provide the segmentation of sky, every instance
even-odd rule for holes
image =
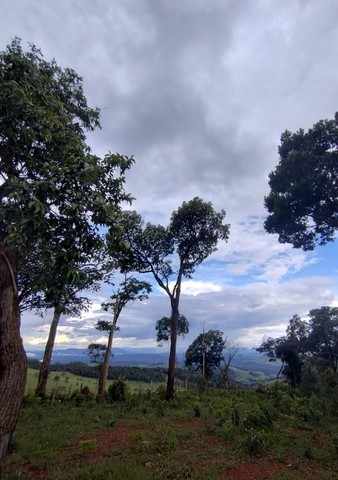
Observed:
[[[295,313],[305,318],[310,309],[328,305],[338,306],[338,242],[306,252],[278,242],[277,236],[265,233],[263,224],[267,214],[264,208],[264,196],[269,193],[268,175],[278,163],[278,147],[281,133],[287,130],[308,129],[320,119],[332,118],[337,109],[338,73],[336,62],[338,51],[338,2],[334,0],[120,0],[0,0],[1,17],[0,50],[4,49],[14,36],[20,37],[24,46],[30,42],[39,47],[47,60],[55,58],[59,66],[72,68],[83,77],[84,89],[90,106],[101,108],[101,128],[87,137],[94,153],[102,156],[109,151],[135,157],[135,164],[127,175],[126,190],[136,198],[132,206],[148,222],[167,225],[172,211],[196,196],[211,202],[216,210],[226,209],[226,222],[230,224],[230,240],[218,244],[218,250],[198,268],[192,278],[183,283],[180,310],[190,321],[190,333],[178,343],[178,350],[184,350],[202,330],[219,329],[229,339],[245,347],[258,346],[266,336],[278,337],[284,334],[289,320]],[[155,321],[170,314],[169,298],[154,285],[153,292],[147,301],[128,305],[119,318],[120,331],[115,334],[114,346],[138,348],[155,347]],[[109,319],[109,315],[100,311],[100,304],[112,294],[106,285],[101,291],[91,295],[92,307],[80,317],[62,317],[54,348],[86,348],[90,342],[106,340],[94,327],[96,319]],[[44,312],[42,317],[30,313],[23,315],[21,332],[26,348],[44,348],[52,312]]]

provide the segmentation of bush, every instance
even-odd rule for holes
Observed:
[[[77,406],[79,406],[85,403],[87,404],[91,402],[94,402],[95,397],[93,393],[90,392],[89,387],[82,387],[81,390],[76,391],[71,394],[70,399]]]
[[[266,407],[259,406],[255,408],[249,412],[243,422],[244,427],[248,429],[254,428],[263,429],[268,429],[272,427],[273,423],[273,413]]]
[[[120,377],[109,386],[107,394],[107,398],[108,402],[112,403],[115,402],[125,402],[127,398],[128,390],[128,386],[125,378],[124,377]]]
[[[266,440],[264,435],[260,432],[250,432],[244,443],[244,447],[245,451],[251,455],[256,455],[260,454],[264,452],[266,447]]]

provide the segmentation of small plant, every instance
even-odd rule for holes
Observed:
[[[264,435],[260,432],[256,432],[252,431],[253,432],[250,432],[244,443],[244,445],[245,451],[251,455],[258,455],[264,452],[266,446],[265,443],[265,439]]]
[[[152,447],[150,441],[148,440],[143,432],[133,432],[128,438],[129,442],[134,450],[138,453],[146,453],[151,451]]]
[[[178,445],[178,440],[176,435],[173,429],[169,427],[159,427],[157,430],[158,445],[158,449],[160,453],[166,452],[170,455],[175,451]]]
[[[96,439],[89,439],[87,440],[79,441],[79,451],[82,455],[83,454],[87,452],[91,449],[95,447],[96,447],[97,443]]]
[[[240,414],[239,410],[237,406],[235,406],[232,411],[231,413],[231,417],[232,423],[234,426],[238,427],[240,423]]]
[[[201,417],[201,408],[199,404],[195,404],[193,409],[194,411],[195,418],[196,417],[198,418]]]
[[[155,392],[158,398],[159,396],[160,400],[166,400],[166,387],[163,385],[159,385]]]
[[[273,424],[273,414],[268,408],[260,406],[262,407],[257,407],[250,411],[247,416],[243,422],[245,428],[250,429],[252,428],[265,429],[271,428]]]

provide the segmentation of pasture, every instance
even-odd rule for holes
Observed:
[[[298,391],[291,390],[287,385],[278,382],[270,385],[263,385],[255,391],[226,391],[218,389],[181,391],[177,393],[174,402],[165,402],[163,386],[152,392],[147,388],[134,393],[127,388],[110,403],[97,403],[93,394],[77,392],[56,402],[48,398],[41,400],[30,395],[26,396],[9,454],[5,460],[4,480],[34,479],[49,480],[151,480],[199,479],[204,480],[226,479],[277,480],[332,480],[338,477],[338,424],[337,415],[338,393],[336,387],[332,387],[329,395],[314,394],[307,396]]]

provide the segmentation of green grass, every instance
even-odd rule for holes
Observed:
[[[75,375],[69,372],[64,372],[52,371],[49,375],[47,386],[47,393],[50,394],[56,387],[60,393],[68,395],[78,390],[83,386],[88,386],[91,392],[96,393],[98,380],[94,378],[84,377]],[[135,392],[148,390],[154,391],[164,383],[154,382],[149,383],[145,382],[128,381],[128,385],[131,391]],[[25,394],[33,394],[37,385],[38,375],[38,370],[28,368]],[[107,388],[112,382],[112,380],[107,380]]]
[[[145,390],[128,394],[125,401],[111,404],[97,403],[93,396],[78,396],[72,401],[50,404],[49,399],[43,400],[28,395],[22,409],[12,445],[12,452],[5,461],[4,480],[40,478],[48,480],[75,479],[114,479],[118,480],[139,479],[182,479],[186,478],[206,480],[228,478],[242,478],[280,480],[333,480],[338,470],[338,416],[325,414],[327,398],[306,397],[296,394],[283,385],[276,385],[259,391],[233,391],[211,390],[199,395],[198,391],[179,392],[171,404],[163,400],[163,389],[155,393]]]

